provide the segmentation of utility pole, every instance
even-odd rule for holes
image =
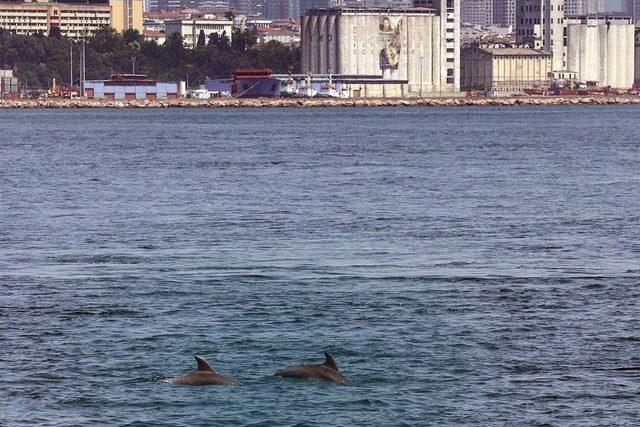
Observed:
[[[423,80],[424,82],[423,75],[423,57],[420,57],[420,98],[424,97],[423,96]]]
[[[73,87],[73,80],[74,82],[73,73],[73,41],[71,40],[69,41],[70,55],[70,87]]]
[[[82,49],[81,54],[82,58],[81,71],[81,96],[85,98],[85,91],[86,69],[86,47],[85,49],[86,41],[86,28],[84,28],[82,32]]]

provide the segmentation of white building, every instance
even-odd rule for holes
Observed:
[[[22,35],[30,35],[38,33],[48,35],[52,27],[57,27],[64,36],[75,39],[81,39],[84,33],[89,35],[101,28],[112,24],[112,8],[107,4],[96,5],[45,3],[0,3],[0,28]]]
[[[635,28],[629,17],[596,16],[567,17],[567,69],[576,72],[576,78],[579,82],[596,85],[602,87],[610,86],[614,88],[627,89],[633,85],[634,79]]]
[[[526,43],[535,48],[547,51],[552,53],[552,65],[553,71],[560,71],[565,70],[566,65],[564,62],[564,22],[565,18],[564,5],[564,0],[517,0],[516,7],[516,34],[518,43]]]
[[[204,33],[205,39],[208,42],[210,34],[216,33],[219,35],[226,35],[231,41],[233,21],[227,20],[221,20],[214,17],[210,17],[206,16],[190,19],[165,20],[165,30],[166,38],[168,38],[174,33],[178,33],[182,36],[185,47],[194,48],[197,44],[201,32]]]

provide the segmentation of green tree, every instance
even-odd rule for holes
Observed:
[[[62,35],[59,26],[55,25],[50,26],[49,37],[58,39],[62,38]]]
[[[204,30],[200,30],[200,32],[197,41],[197,47],[204,47],[206,44],[206,36]]]

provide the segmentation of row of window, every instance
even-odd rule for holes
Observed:
[[[540,11],[540,5],[524,5],[526,6],[521,6],[520,9],[522,12],[527,11]],[[564,5],[559,5],[557,9],[558,11],[562,11],[565,10]],[[554,11],[554,5],[550,5],[550,11]],[[542,11],[543,11],[547,10],[546,9],[544,5],[542,7]]]
[[[520,24],[540,24],[540,19],[538,18],[521,18],[520,20]],[[562,23],[564,22],[564,18],[558,18],[557,23]],[[550,24],[554,24],[554,19],[550,17]],[[546,20],[544,17],[542,20],[542,24],[546,24]]]

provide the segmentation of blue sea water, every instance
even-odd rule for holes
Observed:
[[[322,426],[327,425],[638,425],[640,415],[640,108],[627,106],[577,107],[176,110],[66,110],[0,111],[0,425]],[[292,364],[322,362],[324,350],[332,352],[351,386],[270,378],[273,371]],[[205,356],[220,372],[242,381],[240,387],[183,387],[165,381],[195,368],[194,354]]]

